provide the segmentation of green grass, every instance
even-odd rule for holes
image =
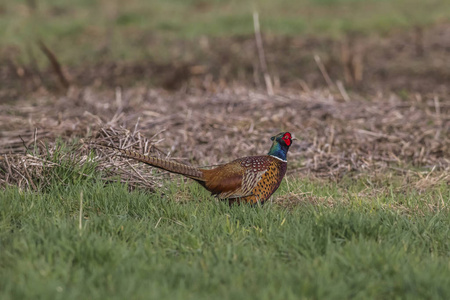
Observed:
[[[107,58],[111,60],[136,60],[152,58],[157,59],[173,59],[173,55],[167,55],[166,44],[181,40],[195,39],[201,36],[220,36],[253,35],[252,11],[259,11],[262,30],[266,33],[277,35],[303,36],[308,35],[338,37],[348,33],[360,33],[366,35],[415,26],[422,26],[449,21],[450,11],[450,2],[445,0],[393,0],[344,0],[218,1],[195,0],[187,1],[159,1],[129,0],[125,5],[115,1],[71,1],[53,0],[31,1],[15,1],[9,0],[0,4],[0,43],[9,55],[16,55],[15,60],[26,62],[31,59],[26,49],[38,39],[44,40],[58,56],[62,63],[75,65],[81,62],[95,62]],[[46,61],[39,55],[35,54],[39,61]],[[36,3],[35,7],[29,3]]]
[[[289,208],[270,203],[262,207],[233,206],[214,201],[199,185],[167,183],[167,188],[158,193],[151,194],[140,191],[129,192],[126,186],[115,183],[104,185],[90,166],[77,166],[68,162],[47,176],[55,177],[41,193],[27,192],[10,186],[0,194],[0,299],[161,299],[307,299],[344,299],[353,298],[388,299],[399,298],[422,299],[447,299],[450,295],[450,216],[447,208],[450,188],[444,184],[423,191],[400,188],[395,181],[371,182],[367,179],[348,180],[339,184],[294,179],[284,182],[276,196],[302,192],[304,199],[321,199],[314,204],[308,202]],[[80,228],[80,194],[83,198],[83,217]],[[77,176],[81,169],[89,178]],[[386,188],[376,193],[380,186]]]

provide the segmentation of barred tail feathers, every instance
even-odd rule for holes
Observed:
[[[174,173],[180,174],[189,178],[201,181],[205,180],[203,173],[200,169],[180,163],[159,158],[145,155],[132,151],[124,149],[115,149],[120,152],[125,156],[142,162],[155,167]]]

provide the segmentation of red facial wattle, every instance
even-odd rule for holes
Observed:
[[[291,137],[290,133],[286,133],[283,137],[282,139],[283,139],[287,146],[290,146],[291,142]]]

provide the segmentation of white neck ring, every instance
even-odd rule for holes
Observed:
[[[275,158],[279,160],[287,163],[287,160],[284,160],[280,158],[273,155],[270,155],[270,156]]]

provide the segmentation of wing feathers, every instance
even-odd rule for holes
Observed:
[[[253,190],[261,179],[270,164],[264,157],[248,157],[239,159],[211,170],[202,170],[205,177],[205,188],[220,199],[233,198],[240,198],[252,195]]]

